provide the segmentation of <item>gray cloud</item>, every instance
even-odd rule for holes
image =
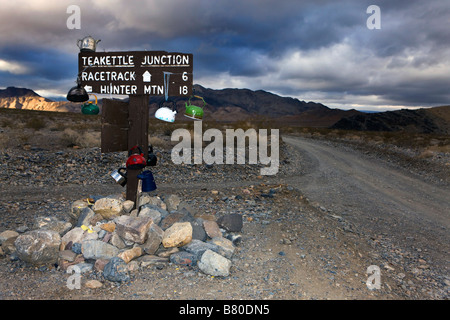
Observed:
[[[286,1],[264,0],[231,1],[181,0],[129,1],[115,0],[73,1],[63,0],[57,2],[22,0],[0,3],[0,87],[18,85],[38,90],[52,90],[64,95],[76,76],[78,51],[76,40],[89,34],[100,40],[99,47],[100,51],[158,50],[194,53],[194,82],[213,88],[234,87],[269,90],[279,94],[297,97],[302,100],[323,99],[318,101],[331,106],[374,106],[428,106],[449,103],[450,50],[448,44],[450,33],[447,22],[450,18],[450,6],[447,0],[422,1],[414,0],[389,1],[355,0]],[[81,7],[81,30],[70,30],[66,28],[67,8],[71,3]],[[381,9],[381,30],[369,30],[366,26],[367,6],[377,4]]]

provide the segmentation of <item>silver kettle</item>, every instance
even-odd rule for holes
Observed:
[[[95,52],[97,44],[102,40],[96,40],[92,37],[90,36],[88,36],[86,37],[77,41],[77,45],[80,49],[80,51],[91,51]]]

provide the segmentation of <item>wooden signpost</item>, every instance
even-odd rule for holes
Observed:
[[[156,51],[106,52],[80,51],[78,58],[78,62],[81,85],[89,93],[111,95],[129,95],[129,103],[120,100],[110,99],[103,99],[102,112],[101,153],[109,152],[128,151],[136,145],[141,147],[145,158],[148,159],[149,100],[151,96],[162,96],[166,98],[175,96],[188,97],[192,95],[193,81],[193,55],[184,53]],[[142,170],[127,169],[126,199],[136,202],[138,187],[138,175]]]

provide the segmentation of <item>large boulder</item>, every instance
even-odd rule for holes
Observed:
[[[162,242],[163,246],[167,248],[172,247],[178,247],[183,246],[191,242],[193,230],[192,226],[190,222],[176,222],[169,228],[165,230]]]
[[[54,264],[58,261],[59,251],[61,240],[60,234],[57,231],[41,229],[39,230],[29,231],[17,237],[14,244],[15,244],[16,251],[19,258],[24,261],[36,265],[41,265]]]
[[[202,256],[200,261],[198,262],[198,266],[201,271],[209,275],[216,276],[224,276],[222,277],[228,276],[230,271],[231,265],[231,261],[220,255],[210,250],[206,250]]]
[[[90,240],[82,242],[81,250],[83,255],[85,259],[109,259],[115,256],[119,253],[119,249],[112,245],[99,240]]]
[[[147,239],[148,235],[148,231],[153,222],[152,218],[146,217],[134,217],[123,215],[113,220],[116,224],[116,232],[122,239],[132,241],[139,244],[143,244]]]
[[[105,266],[103,270],[103,274],[104,278],[110,281],[117,282],[125,282],[130,280],[130,277],[128,272],[127,265],[121,258],[117,257],[113,257]]]
[[[112,219],[118,216],[122,213],[123,208],[123,204],[120,200],[113,198],[102,198],[98,200],[97,200],[92,208],[95,213],[99,213],[105,219]]]

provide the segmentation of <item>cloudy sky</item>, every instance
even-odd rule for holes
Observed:
[[[88,34],[100,40],[97,51],[168,51],[194,54],[194,83],[213,89],[238,88],[260,89],[302,100],[319,102],[333,108],[368,110],[385,110],[434,106],[450,104],[450,0],[444,0],[338,0],[213,0],[94,0],[88,1],[0,0],[0,88],[11,86],[31,88],[45,97],[65,96],[69,88],[75,84],[79,51],[76,41]],[[71,4],[80,7],[80,29],[69,29],[66,22],[73,14],[66,11]],[[373,4],[380,8],[380,20],[368,9]],[[368,29],[368,21],[380,24],[381,29]]]

